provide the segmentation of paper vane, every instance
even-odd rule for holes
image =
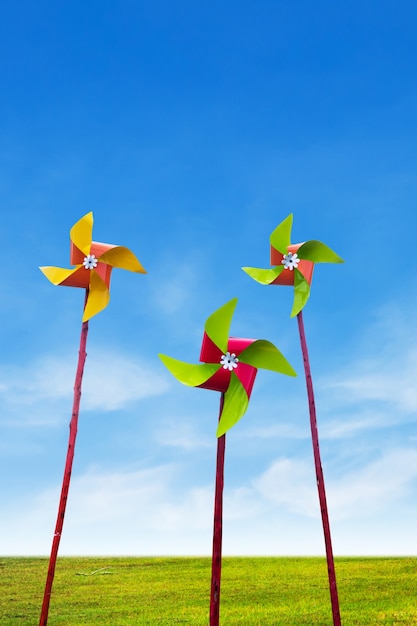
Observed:
[[[249,267],[242,268],[246,273],[259,283],[266,285],[287,285],[294,286],[294,297],[291,317],[296,316],[304,307],[310,295],[310,287],[315,263],[344,263],[343,259],[324,243],[316,240],[312,240],[297,244],[291,244],[291,234],[293,217],[291,213],[286,219],[282,221],[272,233],[270,237],[271,250],[270,259],[273,269],[265,269]]]
[[[246,412],[258,367],[292,376],[296,375],[295,371],[277,348],[270,341],[229,337],[229,329],[238,299],[232,299],[212,314],[206,321],[200,357],[201,364],[191,364],[160,354],[159,356],[171,373],[183,384],[218,391],[224,394],[224,403],[216,435],[221,436],[237,423]]]
[[[45,276],[55,285],[78,287],[88,289],[88,295],[83,315],[83,322],[88,320],[100,312],[108,305],[110,297],[109,287],[112,268],[118,268],[140,273],[147,273],[134,254],[126,247],[92,241],[93,219],[93,213],[89,212],[72,227],[70,233],[70,263],[76,267],[70,269],[48,266],[39,267]]]

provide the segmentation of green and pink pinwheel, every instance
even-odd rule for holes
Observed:
[[[218,391],[224,394],[224,401],[216,436],[220,437],[239,421],[246,412],[258,368],[262,368],[291,376],[297,375],[292,367],[278,349],[270,341],[229,337],[229,329],[237,302],[236,298],[231,300],[214,312],[206,321],[200,357],[201,364],[191,364],[160,354],[159,357],[171,373],[182,383],[191,386]]]
[[[293,217],[291,213],[287,218],[283,220],[273,232],[270,237],[272,269],[263,269],[247,267],[242,268],[246,273],[259,283],[266,285],[294,285],[294,297],[291,317],[297,316],[305,374],[310,417],[310,422],[318,492],[324,534],[333,620],[333,626],[341,626],[341,621],[334,562],[329,519],[323,472],[320,453],[318,431],[313,386],[303,319],[303,309],[310,295],[310,287],[315,263],[343,263],[343,259],[326,245],[319,241],[313,240],[298,244],[291,244],[291,234]]]
[[[248,267],[242,268],[246,273],[259,283],[266,285],[294,285],[294,297],[291,317],[296,316],[305,306],[310,295],[310,287],[315,263],[343,263],[343,259],[324,243],[316,240],[312,240],[297,244],[291,244],[291,235],[293,216],[292,214],[282,221],[270,235],[270,242],[271,248],[270,261],[273,268],[267,269]]]
[[[210,626],[219,626],[220,612],[220,595],[222,540],[222,521],[225,444],[226,432],[239,421],[246,412],[258,368],[262,368],[295,377],[295,371],[276,347],[270,341],[229,337],[229,331],[237,299],[232,299],[213,313],[206,321],[200,357],[201,364],[191,364],[174,359],[165,355],[159,355],[163,363],[178,380],[186,385],[214,390],[221,393],[217,439],[216,477],[215,486],[213,541],[210,610]]]

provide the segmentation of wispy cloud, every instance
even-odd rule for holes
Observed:
[[[182,479],[186,467],[178,462],[158,466],[106,471],[99,467],[93,467],[83,474],[73,477],[61,550],[61,554],[210,554],[212,533],[214,480],[208,484],[200,484],[197,478],[192,486],[184,487]],[[322,552],[319,508],[313,466],[303,460],[283,458],[276,460],[259,476],[231,487],[225,486],[224,504],[225,552],[238,554],[263,554],[282,553],[310,554]],[[389,534],[389,520],[383,515],[408,500],[417,480],[417,451],[410,448],[397,448],[363,467],[345,473],[341,478],[329,480],[327,486],[330,518],[337,531],[346,522],[356,527],[369,527],[376,513]],[[19,500],[0,521],[0,554],[48,554],[59,493],[58,486]],[[350,543],[355,554],[355,541],[350,537]]]
[[[15,415],[17,411],[21,417],[20,424],[32,423],[36,424],[49,423],[56,420],[57,408],[63,401],[70,402],[72,397],[76,365],[72,357],[49,355],[17,369],[3,368],[0,392],[0,401],[3,407],[3,420],[8,422],[7,416]],[[118,410],[140,400],[165,393],[169,386],[166,378],[138,359],[115,352],[102,350],[96,352],[88,357],[83,379],[82,406],[85,411],[93,410],[110,411]]]
[[[357,346],[352,342],[348,359],[343,369],[318,379],[317,386],[317,394],[323,412],[328,420],[321,431],[322,437],[337,438],[344,436],[351,436],[361,431],[405,424],[417,420],[417,333],[408,323],[403,310],[394,305],[387,305],[377,312],[363,332],[362,338],[356,338]]]
[[[159,270],[160,275],[155,277],[155,284],[152,293],[153,302],[158,311],[168,316],[176,314],[187,306],[187,302],[190,306],[193,301],[195,292],[198,285],[198,273],[195,268],[199,267],[200,261],[195,259],[188,262],[184,262],[183,257],[181,262],[170,259],[165,261],[164,268]]]
[[[384,454],[379,458],[357,470],[346,474],[338,480],[330,480],[328,484],[332,514],[335,519],[346,519],[355,518],[376,513],[387,512],[410,495],[414,491],[417,484],[417,449],[409,448],[398,448]]]
[[[159,427],[154,436],[157,443],[161,445],[181,449],[192,452],[202,448],[209,449],[213,448],[213,441],[206,435],[199,433],[195,424],[190,421],[181,421],[178,419],[163,422]]]
[[[415,486],[417,479],[417,450],[410,448],[399,448],[385,454],[357,469],[345,472],[336,479],[332,476],[326,482],[328,501],[332,519],[354,519],[377,512],[387,511],[397,502],[407,496]],[[284,458],[274,461],[268,469],[252,482],[253,492],[261,498],[279,505],[293,512],[310,517],[319,517],[318,499],[313,465],[302,460]]]

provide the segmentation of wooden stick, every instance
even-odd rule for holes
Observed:
[[[69,437],[66,461],[56,524],[52,545],[41,613],[40,622],[40,626],[46,626],[48,621],[49,607],[55,571],[57,557],[63,526],[72,469],[78,424],[79,408],[80,404],[82,380],[86,356],[86,347],[88,331],[88,321],[82,323],[82,327],[80,341],[79,356],[74,388],[74,394],[72,415],[69,427]],[[88,290],[85,297],[87,301]]]
[[[210,609],[210,626],[218,626],[220,614],[220,590],[221,578],[222,556],[222,527],[223,505],[224,469],[225,447],[226,436],[225,434],[218,438],[217,443],[216,477],[215,488],[214,517],[213,539],[212,562],[211,588]],[[222,392],[220,401],[219,420],[222,412],[224,401],[224,395]]]
[[[341,621],[337,587],[329,521],[325,489],[324,477],[321,462],[315,404],[313,386],[302,314],[301,310],[297,316],[301,346],[304,364],[306,382],[310,416],[310,420],[313,448],[316,476],[325,543],[330,593],[334,626],[341,626]]]

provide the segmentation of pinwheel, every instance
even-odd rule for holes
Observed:
[[[80,287],[88,290],[83,316],[83,322],[87,321],[106,307],[110,299],[109,289],[111,273],[113,268],[119,268],[139,273],[147,273],[134,254],[127,248],[110,244],[99,243],[92,241],[93,213],[91,212],[82,217],[70,230],[70,262],[76,267],[71,269],[47,266],[40,267],[41,270],[54,285]]]
[[[315,263],[343,263],[341,257],[325,244],[316,240],[311,240],[303,243],[295,244],[290,244],[293,218],[292,213],[280,223],[270,236],[271,253],[270,258],[272,269],[265,269],[249,267],[241,268],[257,282],[266,285],[294,285],[294,299],[291,317],[296,316],[304,307],[310,297],[310,287]]]
[[[217,450],[214,519],[211,592],[210,611],[210,626],[217,626],[219,621],[221,564],[222,536],[222,513],[224,473],[225,433],[237,423],[246,412],[258,368],[262,368],[295,377],[295,371],[277,348],[268,341],[229,337],[229,329],[238,299],[232,299],[212,314],[206,321],[200,357],[201,364],[189,364],[161,354],[159,356],[164,364],[179,381],[187,385],[221,392],[219,419],[217,434],[218,439]]]
[[[321,461],[313,386],[303,319],[302,311],[310,295],[310,287],[315,263],[343,263],[342,259],[331,249],[320,241],[313,240],[294,245],[290,242],[293,217],[291,213],[273,232],[270,237],[271,251],[271,265],[276,265],[271,269],[263,269],[247,267],[241,268],[259,283],[266,285],[294,285],[294,298],[291,317],[297,316],[298,325],[305,373],[316,476],[324,536],[333,620],[334,626],[340,626],[341,622],[335,570],[323,471]]]
[[[70,230],[70,261],[75,267],[71,269],[47,266],[39,268],[54,285],[59,285],[86,288],[77,371],[75,380],[73,405],[67,453],[57,518],[51,551],[39,626],[47,626],[49,607],[57,557],[63,526],[72,469],[76,439],[83,373],[86,356],[86,346],[88,331],[88,320],[105,308],[109,301],[109,290],[111,271],[115,267],[141,273],[146,272],[133,253],[125,247],[99,243],[92,241],[93,216],[92,211],[80,219]]]

